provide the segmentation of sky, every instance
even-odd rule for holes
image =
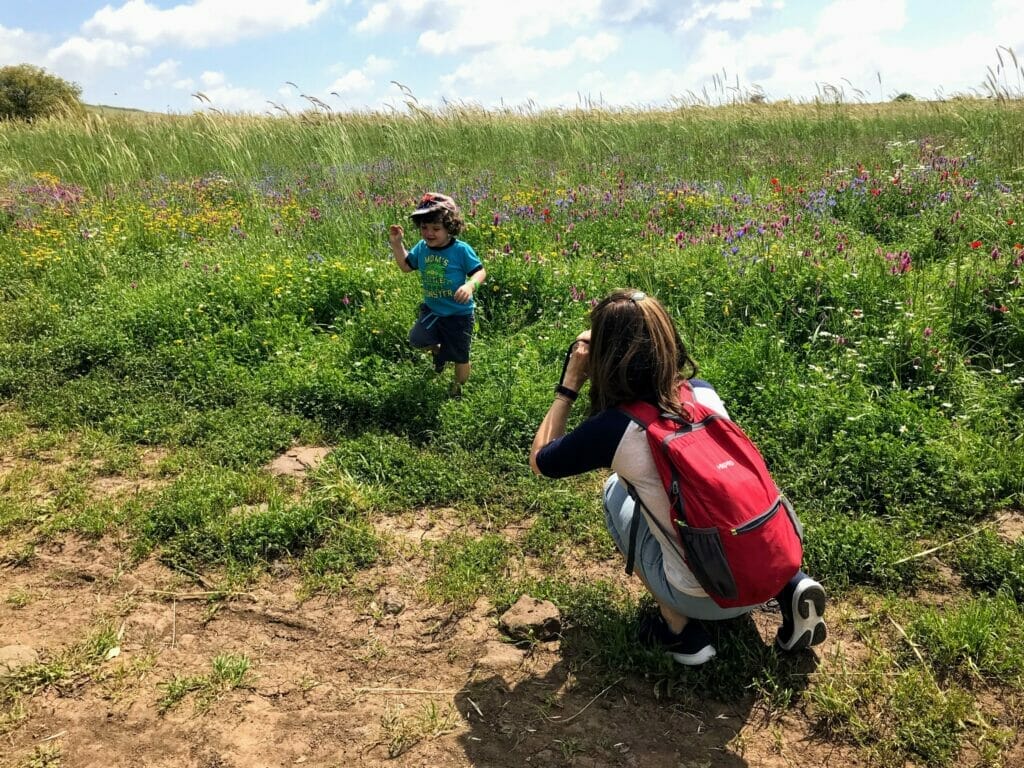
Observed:
[[[310,109],[338,111],[406,111],[410,103],[435,110],[453,106],[533,111],[555,108],[655,109],[695,103],[720,104],[759,93],[769,101],[841,97],[852,102],[884,101],[906,92],[922,100],[985,92],[987,77],[1018,93],[1024,88],[1024,2],[1018,0],[507,0],[116,0],[0,0],[0,65],[30,63],[78,84],[87,103],[175,113],[214,109],[226,112],[284,114]]]

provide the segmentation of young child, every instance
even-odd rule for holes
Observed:
[[[422,239],[407,252],[403,243],[404,231],[400,225],[390,225],[389,238],[395,262],[403,272],[419,271],[424,297],[417,320],[409,334],[409,342],[414,347],[428,350],[434,357],[434,369],[440,374],[447,362],[454,362],[455,373],[450,394],[460,398],[462,389],[470,374],[469,356],[474,324],[474,293],[486,278],[486,271],[472,247],[456,238],[465,225],[458,207],[451,197],[437,193],[426,193],[410,216]]]

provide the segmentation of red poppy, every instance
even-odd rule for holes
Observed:
[[[970,243],[971,250],[972,249],[976,249],[982,246],[982,241],[980,240],[975,240]]]

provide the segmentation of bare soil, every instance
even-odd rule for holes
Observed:
[[[379,533],[394,542],[397,555],[381,566],[361,572],[341,593],[300,600],[301,582],[286,563],[278,563],[261,583],[214,603],[204,587],[152,559],[134,564],[115,536],[96,541],[70,537],[41,546],[27,563],[0,565],[0,646],[28,646],[46,663],[106,625],[118,628],[119,649],[92,671],[24,697],[24,715],[14,723],[0,723],[0,767],[59,766],[70,768],[236,768],[261,766],[423,766],[433,768],[538,766],[696,768],[841,766],[855,768],[866,765],[851,748],[821,740],[797,704],[780,715],[755,706],[755,697],[730,705],[709,700],[685,705],[664,696],[659,681],[638,676],[611,680],[588,674],[586,659],[566,659],[557,640],[523,650],[504,641],[497,628],[498,613],[483,599],[464,613],[424,602],[419,588],[427,567],[413,543],[445,536],[460,524],[443,509],[393,518]],[[210,674],[212,659],[221,654],[244,654],[253,664],[242,686],[205,696],[193,692],[162,713],[160,704],[172,679]],[[866,651],[856,638],[857,606],[832,605],[829,640],[806,658],[807,682],[832,664],[854,664]],[[271,471],[300,476],[323,456],[302,452],[284,457]],[[764,610],[753,615],[753,626],[767,644],[773,638],[779,617]],[[593,564],[584,576],[626,580],[619,563]],[[99,492],[138,490],[109,479]]]
[[[27,766],[35,755],[58,754],[61,766],[79,767],[376,766],[625,766],[678,767],[859,765],[852,755],[814,739],[798,711],[771,720],[745,703],[725,705],[709,701],[693,710],[659,700],[651,680],[635,679],[596,682],[570,670],[556,640],[523,651],[501,640],[493,608],[482,601],[462,615],[418,602],[416,561],[399,561],[365,573],[343,595],[298,601],[298,579],[283,573],[223,603],[211,604],[196,586],[152,560],[132,567],[114,542],[71,539],[45,547],[29,565],[2,570],[0,645],[29,645],[46,660],[110,622],[122,632],[118,653],[92,674],[26,698],[26,716],[2,739],[0,766]],[[200,707],[191,695],[162,715],[158,705],[166,683],[176,676],[209,674],[211,658],[224,653],[244,654],[254,662],[247,682]],[[754,617],[766,639],[775,628],[776,616]]]

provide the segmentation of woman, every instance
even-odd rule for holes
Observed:
[[[661,411],[685,417],[678,386],[689,379],[696,401],[728,419],[727,411],[710,383],[694,378],[698,367],[690,357],[670,317],[658,301],[639,291],[619,290],[602,300],[591,312],[591,329],[580,334],[575,341],[561,384],[532,444],[530,463],[534,472],[556,479],[600,468],[613,469],[603,491],[607,526],[619,550],[628,557],[627,543],[634,514],[641,514],[635,536],[635,570],[658,605],[660,614],[641,624],[641,640],[660,647],[681,665],[701,665],[716,655],[710,637],[697,620],[721,620],[741,616],[758,606],[722,608],[703,590],[682,557],[677,544],[662,531],[671,531],[670,504],[643,430],[617,407],[638,400],[653,404]],[[825,639],[825,594],[821,585],[799,570],[778,596],[783,622],[776,635],[777,647],[789,651],[819,644]],[[590,379],[590,417],[568,435],[565,431],[568,415],[580,388]],[[636,507],[627,485],[639,496],[643,511]],[[648,526],[648,513],[658,525]]]

